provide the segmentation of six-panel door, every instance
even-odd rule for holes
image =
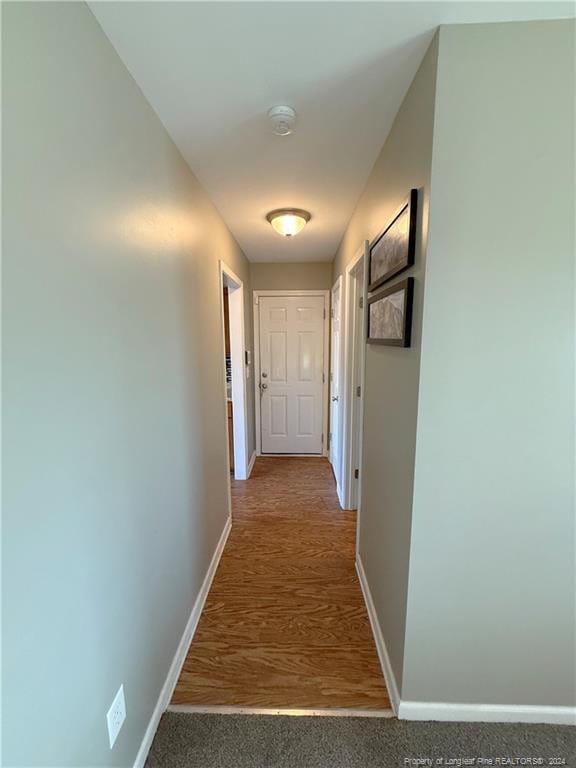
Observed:
[[[280,296],[276,297],[259,297],[260,331],[260,397],[261,419],[261,453],[322,454],[323,368],[324,346],[324,296]]]

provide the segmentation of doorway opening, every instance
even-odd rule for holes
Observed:
[[[221,260],[220,265],[220,284],[224,353],[225,379],[225,394],[227,413],[228,435],[228,449],[230,472],[236,480],[246,480],[249,474],[247,415],[246,380],[249,368],[246,363],[244,329],[244,296],[243,281]]]
[[[327,455],[328,393],[328,315],[329,291],[254,291],[254,317],[256,444],[257,455],[313,456]]]

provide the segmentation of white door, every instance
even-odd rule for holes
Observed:
[[[342,278],[339,277],[332,290],[331,315],[331,351],[330,374],[330,442],[329,446],[330,458],[339,491],[341,487],[341,468],[342,464],[341,427],[342,385],[341,386],[342,340],[341,318],[342,310]]]
[[[352,295],[350,306],[353,317],[351,359],[352,374],[351,379],[352,392],[350,405],[351,409],[350,442],[351,467],[349,502],[349,508],[358,509],[359,505],[360,485],[358,476],[361,460],[361,431],[365,341],[364,340],[364,260],[362,260],[351,276],[350,286]]]
[[[261,451],[265,454],[322,454],[323,396],[324,324],[324,296],[261,296],[259,300],[260,334],[260,398],[261,420]]]

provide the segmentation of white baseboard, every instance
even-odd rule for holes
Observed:
[[[339,503],[339,504],[342,510],[346,509],[345,501],[343,495],[342,489],[338,483],[337,481],[336,486],[337,495]]]
[[[576,725],[576,707],[517,705],[498,705],[409,701],[401,700],[398,712],[398,718],[409,720],[472,722],[544,723],[570,725]]]
[[[256,451],[253,451],[247,470],[247,479],[249,478],[251,474],[256,460],[256,455],[257,457]]]
[[[134,768],[143,768],[161,717],[169,705],[191,642],[195,632],[209,591],[231,528],[231,519],[228,518],[214,553],[207,572],[178,646],[146,730],[134,764]]]
[[[356,568],[363,594],[375,642],[379,659],[394,714],[398,714],[400,698],[395,676],[391,665],[389,656],[374,605],[364,569],[360,556],[357,552],[356,561]]]

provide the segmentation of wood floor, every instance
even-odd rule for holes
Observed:
[[[266,708],[311,709],[351,708],[387,710],[390,706],[355,568],[355,512],[343,512],[339,507],[331,468],[326,458],[258,458],[249,481],[232,481],[233,515],[232,529],[172,699],[172,704]]]

